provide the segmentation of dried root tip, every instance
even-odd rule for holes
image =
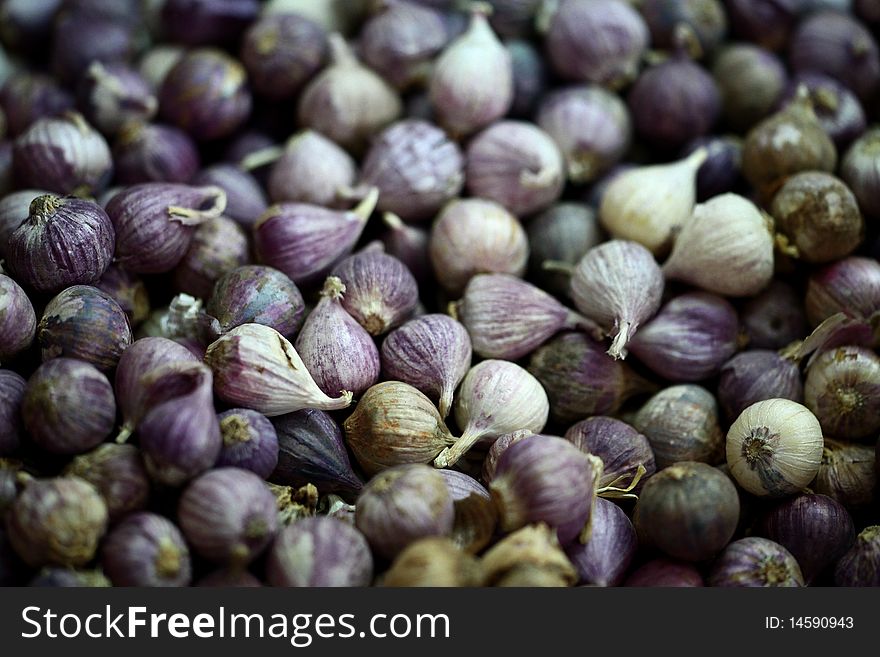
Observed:
[[[114,441],[119,444],[125,444],[131,436],[133,432],[134,428],[130,423],[125,423],[121,428]]]
[[[614,480],[606,486],[602,487],[597,490],[597,495],[609,499],[638,499],[638,495],[631,492],[639,483],[646,472],[644,465],[639,464],[636,472],[631,478],[629,484],[624,487],[620,487],[628,477],[630,475],[624,474]]]
[[[253,152],[244,157],[239,163],[240,167],[246,171],[251,171],[273,163],[281,157],[284,153],[285,149],[279,146],[269,146]],[[293,137],[290,142],[296,141],[297,137]]]
[[[186,226],[196,226],[208,220],[217,218],[223,213],[227,205],[227,194],[222,188],[212,185],[200,188],[204,193],[204,199],[199,203],[197,208],[192,208],[180,206],[168,206],[167,211],[170,218]]]
[[[349,407],[353,400],[353,392],[345,390],[340,390],[340,397],[336,398],[329,398],[331,403],[326,403],[321,406],[321,410],[340,410]]]
[[[340,278],[336,276],[329,276],[325,281],[322,289],[320,293],[322,297],[327,297],[334,300],[341,300],[346,290],[346,286]]]
[[[452,466],[482,437],[482,433],[478,432],[472,433],[465,432],[449,447],[444,448],[434,460],[433,465],[438,468],[444,468]]]
[[[631,322],[621,322],[618,331],[613,340],[612,344],[607,353],[615,359],[624,360],[627,354],[626,346],[634,329]]]

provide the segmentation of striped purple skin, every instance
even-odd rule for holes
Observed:
[[[166,76],[159,91],[159,111],[162,118],[182,129],[198,140],[212,140],[230,135],[246,121],[251,112],[252,98],[247,86],[247,77],[244,67],[237,61],[222,51],[212,47],[195,49],[184,55]]]
[[[277,467],[279,456],[278,437],[272,422],[262,414],[249,409],[231,409],[217,415],[223,444],[216,466],[237,466],[251,471],[264,479],[268,478]]]
[[[327,56],[327,38],[324,28],[301,14],[267,14],[253,22],[242,37],[240,57],[248,73],[249,82],[257,94],[274,99],[288,98],[300,91],[305,83],[321,69]]]
[[[281,156],[272,166],[268,176],[267,187],[271,200],[277,203],[285,202],[304,203],[342,210],[351,206],[351,197],[346,193],[354,187],[357,176],[357,164],[351,156],[337,144],[315,130],[304,129],[289,139]]]
[[[258,218],[267,208],[267,202],[266,195],[255,178],[247,171],[232,164],[219,163],[201,170],[192,180],[193,185],[213,185],[221,188],[227,193],[227,204],[224,214],[246,227],[252,226]]]
[[[200,363],[179,363],[174,386],[181,386],[169,393],[169,397],[148,409],[137,426],[137,433],[147,469],[151,477],[159,483],[169,486],[180,486],[194,477],[214,466],[220,453],[222,442],[219,425],[213,403],[212,380],[211,369]]]
[[[828,437],[851,440],[873,437],[880,429],[880,358],[872,349],[856,346],[844,346],[821,353],[816,360],[809,365],[804,386],[805,405],[813,412],[821,424],[824,434]]]
[[[20,71],[12,74],[0,90],[0,101],[6,118],[8,133],[12,136],[18,136],[39,119],[60,115],[61,113],[74,108],[74,97],[53,78],[42,73]]]
[[[531,430],[524,429],[501,435],[493,441],[484,459],[481,473],[483,481],[487,484],[491,484],[497,470],[497,464],[501,455],[510,445],[532,435],[545,435],[543,434],[535,434]]]
[[[717,393],[718,400],[726,415],[731,421],[735,420],[743,410],[754,403],[775,398],[782,398],[803,403],[803,384],[798,363],[780,356],[776,351],[759,349],[739,353],[729,360],[721,369]]]
[[[441,129],[425,121],[417,120],[404,120],[394,124],[379,135],[373,143],[363,163],[361,183],[378,187],[380,191],[378,206],[380,210],[393,213],[406,221],[424,221],[433,217],[446,202],[458,196],[464,183],[464,158],[460,149]]]
[[[170,339],[159,337],[144,337],[133,342],[123,353],[119,360],[115,375],[114,387],[120,411],[125,425],[130,425],[132,430],[145,411],[148,398],[148,389],[141,384],[142,379],[160,367],[175,362],[197,362],[195,356],[185,347]]]
[[[326,412],[316,409],[305,409],[271,419],[276,431],[279,448],[277,466],[270,478],[273,483],[296,487],[312,483],[324,492],[337,492],[347,497],[357,494],[363,486],[360,477],[354,473],[339,425]]]
[[[439,314],[427,314],[411,320],[388,335],[383,342],[381,352],[382,370],[385,377],[407,383],[439,403],[441,416],[445,417],[451,408],[454,391],[469,369],[473,358],[470,338],[464,326],[450,317]]]
[[[143,183],[130,186],[121,191],[108,202],[106,210],[116,230],[116,262],[124,268],[136,273],[163,273],[171,270],[180,262],[189,248],[197,226],[207,220],[220,215],[225,208],[226,200],[225,193],[218,187],[199,187],[169,183]]]
[[[255,248],[260,261],[285,273],[299,286],[310,285],[320,282],[338,261],[350,253],[364,229],[366,219],[353,212],[336,211],[318,206],[300,203],[282,203],[269,208],[254,225]]]
[[[116,405],[112,387],[106,376],[89,363],[69,358],[55,358],[44,363],[30,376],[21,408],[24,425],[32,439],[40,448],[55,454],[79,454],[97,446],[109,436],[114,427],[116,416]]]
[[[285,274],[275,268],[259,265],[245,265],[225,274],[216,282],[206,307],[206,313],[218,320],[220,335],[246,323],[256,323],[270,326],[290,340],[302,324],[305,306],[302,296],[296,284]]]
[[[5,258],[9,237],[18,227],[28,219],[30,205],[33,199],[50,192],[36,189],[26,189],[12,192],[0,198],[0,258]]]
[[[132,342],[131,329],[125,312],[110,296],[94,287],[83,285],[76,285],[66,289],[54,297],[47,305],[38,326],[38,337],[41,347],[43,361],[62,356],[84,360],[105,373],[115,367],[123,352]]]
[[[188,183],[199,170],[200,158],[195,142],[186,132],[170,125],[136,123],[123,128],[115,139],[112,150],[115,168],[116,178],[121,184],[134,184],[151,182]]]
[[[79,105],[89,122],[105,135],[114,136],[124,125],[139,121],[149,121],[155,114],[158,108],[158,102],[149,83],[138,71],[127,64],[121,63],[102,64],[98,61],[91,63],[80,79],[77,89]]]
[[[675,561],[662,557],[658,557],[644,564],[630,574],[623,585],[629,587],[704,587],[702,575],[693,565]]]
[[[275,497],[263,481],[254,473],[238,468],[223,467],[212,470],[200,476],[187,487],[180,499],[178,513],[180,526],[189,543],[198,554],[218,564],[244,566],[261,554],[271,542],[277,530],[278,515]]]
[[[880,586],[880,526],[874,525],[866,528],[859,534],[854,545],[840,560],[835,567],[834,578],[836,586]]]
[[[0,369],[0,456],[7,456],[15,452],[23,438],[23,427],[20,410],[26,386],[25,378],[10,370]]]
[[[387,228],[381,237],[386,252],[404,263],[420,285],[429,285],[431,278],[431,267],[428,252],[429,234],[425,229],[404,224],[400,218],[390,214],[385,214],[383,220]]]
[[[7,361],[28,348],[33,342],[36,330],[36,317],[33,306],[25,291],[10,277],[0,273],[0,339],[0,361]]]
[[[127,271],[112,263],[106,270],[95,286],[112,297],[126,313],[132,326],[136,327],[148,318],[150,311],[150,302],[146,287],[142,279],[137,275]]]
[[[111,524],[132,512],[144,509],[149,501],[151,489],[150,482],[139,448],[128,444],[116,444],[111,442],[100,445],[92,451],[74,458],[63,473],[77,476],[90,483],[99,491],[106,503]]]
[[[716,559],[708,576],[708,585],[714,587],[801,587],[805,585],[799,565],[790,552],[776,542],[761,537],[746,537],[730,543]]]
[[[584,545],[577,541],[566,548],[566,553],[578,572],[580,584],[607,587],[619,586],[623,579],[636,552],[638,544],[635,530],[626,513],[616,504],[603,498],[597,498],[596,503],[591,515],[591,531],[589,539]]]
[[[268,555],[266,569],[268,582],[275,587],[364,587],[370,585],[373,574],[373,559],[366,539],[363,534],[348,523],[332,518],[318,516],[302,519],[282,530],[277,537]]]
[[[177,587],[189,586],[191,578],[191,566],[189,550],[179,529],[167,518],[151,512],[140,512],[129,515],[111,531],[103,541],[101,553],[101,567],[114,586]]]
[[[618,487],[626,487],[636,474],[640,465],[646,470],[633,492],[638,493],[646,479],[656,472],[655,458],[648,439],[627,423],[612,417],[594,416],[573,425],[567,430],[564,437],[581,450],[599,457],[603,462],[603,472],[598,485],[602,488],[625,476],[623,483],[614,484]]]
[[[379,251],[364,251],[347,257],[334,268],[331,274],[341,279],[345,286],[345,291],[340,301],[344,309],[372,335],[380,335],[397,326],[411,316],[419,300],[417,282],[407,267],[395,257]]]
[[[880,263],[876,260],[866,257],[850,256],[820,269],[811,275],[808,284],[805,303],[808,318],[813,325],[817,325],[825,319],[838,312],[846,312],[857,317],[869,318],[876,312],[880,311]]]
[[[113,259],[115,244],[115,231],[107,214],[101,206],[91,201],[75,198],[65,198],[53,195],[42,195],[31,201],[28,219],[10,235],[7,247],[7,262],[19,280],[39,292],[52,293],[74,284],[96,284]]]
[[[189,294],[200,299],[206,299],[211,295],[215,282],[223,275],[250,261],[250,247],[247,231],[238,223],[225,215],[208,220],[196,228],[189,249],[174,269],[173,279],[176,290]]]
[[[472,494],[475,494],[486,499],[490,499],[490,495],[488,491],[482,484],[472,477],[462,472],[446,468],[438,470],[444,478],[454,503],[466,499]]]
[[[618,96],[600,87],[588,86],[577,86],[555,91],[542,100],[538,110],[537,123],[555,142],[566,159],[569,179],[578,183],[586,183],[596,179],[619,161],[629,146],[632,135],[632,125],[627,107]]]
[[[380,359],[378,350],[371,336],[342,306],[341,299],[345,292],[345,287],[338,278],[330,276],[327,280],[320,301],[307,317],[294,345],[307,369],[321,390],[332,398],[347,390],[358,396],[378,381],[380,370]]]
[[[109,181],[112,174],[113,166],[110,149],[104,137],[88,124],[82,116],[74,112],[69,112],[60,117],[39,119],[15,140],[13,150],[13,161],[19,186],[42,188],[58,194],[68,194],[83,190],[89,193],[99,192]]]

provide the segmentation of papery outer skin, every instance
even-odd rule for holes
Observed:
[[[67,476],[48,479],[39,479],[29,482],[8,511],[7,524],[9,539],[19,557],[32,567],[51,565],[82,566],[92,560],[107,526],[107,509],[101,497],[92,485],[76,477]]]
[[[702,575],[693,565],[660,557],[647,562],[630,573],[624,582],[622,586],[633,587],[704,587]]]
[[[341,35],[335,33],[330,35],[331,61],[303,90],[298,99],[298,117],[300,125],[320,132],[348,150],[361,150],[368,138],[396,119],[402,113],[402,103],[396,92],[384,79],[358,61]]]
[[[471,446],[480,442],[489,442],[500,435],[521,429],[528,429],[538,433],[543,429],[549,417],[549,402],[546,393],[538,380],[528,371],[512,362],[491,359],[483,361],[469,370],[462,381],[454,407],[456,422],[463,432],[455,445],[443,451],[434,463],[439,467],[447,467],[454,464]]]
[[[419,295],[417,282],[405,264],[393,256],[378,252],[362,252],[350,256],[338,264],[332,271],[332,275],[337,277],[345,284],[345,291],[340,302],[347,312],[372,335],[380,335],[397,326],[410,317],[419,301]]]
[[[727,19],[725,9],[719,0],[700,0],[670,3],[665,0],[648,0],[639,7],[650,31],[652,43],[657,47],[668,49],[674,49],[676,45],[676,28],[682,23],[692,30],[702,53],[712,53],[727,34]]]
[[[880,586],[880,526],[874,525],[864,529],[857,538],[856,543],[848,553],[844,555],[835,567],[834,578],[836,586]]]
[[[793,401],[781,399],[772,399],[756,403],[747,408],[733,423],[727,433],[726,452],[731,474],[745,490],[762,497],[779,497],[798,492],[810,484],[818,471],[822,455],[823,437],[821,426],[816,418],[807,407]],[[745,453],[746,441],[754,435],[770,446],[769,450],[760,454],[753,464],[748,463]]]
[[[817,325],[835,313],[842,312],[868,320],[875,313],[880,312],[880,264],[875,259],[859,256],[850,256],[813,272],[808,281],[805,302],[807,316],[811,324]]]
[[[443,15],[432,8],[409,2],[393,2],[385,5],[380,12],[367,20],[363,25],[360,37],[364,61],[400,90],[418,83],[427,76],[433,60],[446,44],[448,39],[447,30]]]
[[[159,337],[144,337],[134,341],[121,355],[116,369],[114,387],[120,411],[125,424],[130,424],[132,430],[146,410],[145,404],[148,399],[148,392],[140,382],[159,368],[172,362],[197,362],[195,356],[186,348],[170,339]]]
[[[178,510],[179,523],[184,535],[197,553],[216,563],[237,566],[248,564],[268,547],[277,531],[278,517],[275,498],[262,480],[252,472],[236,468],[225,467],[212,470],[202,475],[191,483],[181,495]]]
[[[297,203],[282,203],[270,207],[260,218],[254,226],[255,251],[262,263],[282,271],[298,285],[310,285],[320,282],[337,262],[350,253],[362,233],[367,219],[352,212],[337,211],[313,205]]]
[[[264,415],[249,409],[231,409],[218,414],[218,418],[223,444],[217,463],[218,467],[224,466],[237,467],[252,471],[263,479],[268,478],[277,466],[279,455],[277,434],[271,422]]]
[[[765,587],[769,586],[800,587],[805,586],[802,573],[796,560],[784,547],[768,539],[757,537],[747,537],[733,542],[725,548],[714,564],[708,578],[708,585],[715,587]],[[780,572],[768,573],[771,568]]]
[[[775,221],[776,230],[786,235],[802,260],[811,263],[823,263],[834,262],[849,255],[864,241],[865,225],[855,197],[843,182],[831,174],[807,171],[795,174],[786,179],[774,197],[770,209]]]
[[[483,461],[481,474],[483,480],[487,485],[491,483],[495,476],[498,461],[502,453],[512,444],[532,435],[545,435],[543,434],[535,434],[530,429],[519,430],[499,436],[492,443]],[[442,470],[442,472],[447,472],[450,470]]]
[[[302,324],[305,304],[298,288],[289,277],[274,268],[258,265],[245,265],[225,274],[216,282],[205,311],[218,320],[221,334],[245,323],[256,323],[270,326],[289,339],[293,337]]]
[[[495,35],[485,16],[476,11],[472,16],[470,25],[466,32],[451,42],[435,62],[429,88],[431,103],[437,115],[439,123],[452,134],[462,136],[470,134],[492,123],[507,113],[513,101],[513,75],[510,55]]]
[[[365,486],[357,500],[355,515],[355,525],[364,535],[375,553],[386,558],[391,559],[413,541],[423,537],[448,535],[452,532],[454,517],[453,501],[443,478],[436,470],[421,464],[406,464],[393,467],[371,479]]]
[[[251,227],[262,213],[267,209],[267,202],[266,195],[259,183],[249,172],[232,164],[218,163],[203,169],[192,178],[192,185],[201,186],[211,185],[219,187],[225,191],[227,196],[227,203],[224,214],[245,227]]]
[[[735,353],[738,347],[738,318],[732,305],[722,297],[704,292],[689,292],[674,298],[661,308],[658,314],[644,326],[629,344],[632,354],[656,373],[670,381],[683,382],[694,382],[703,380],[717,373],[725,362]]]
[[[500,205],[492,201],[477,199],[454,200],[446,205],[432,225],[429,247],[429,255],[437,280],[451,295],[460,293],[471,277],[478,273],[507,273],[522,277],[526,268],[529,249],[526,234],[518,220]]]
[[[52,196],[40,196],[32,202],[28,219],[11,234],[6,248],[8,263],[20,280],[39,292],[57,292],[71,284],[95,284],[112,261],[115,244],[115,232],[105,210],[95,203],[81,199]]]
[[[319,408],[323,410],[333,410],[347,407],[351,403],[352,395],[350,391],[333,400],[320,390],[293,345],[274,329],[260,324],[247,323],[232,329],[208,347],[204,360],[214,372],[215,394],[226,402],[259,411],[269,417],[293,412],[306,408]]]
[[[778,55],[754,43],[736,42],[724,46],[719,52],[712,65],[711,71],[721,93],[722,101],[722,113],[725,123],[740,131],[746,130],[771,114],[784,93],[789,77],[785,66]]]
[[[324,517],[313,517],[302,519],[280,531],[269,552],[267,559],[267,579],[272,586],[303,587],[365,587],[371,583],[373,574],[373,559],[366,539],[361,532],[348,524],[334,518]]]
[[[33,71],[16,71],[8,77],[0,90],[0,98],[6,119],[8,133],[14,137],[25,131],[39,119],[60,115],[65,111],[73,109],[75,102],[74,96],[53,77],[45,73]]]
[[[809,333],[801,292],[791,285],[775,278],[762,292],[746,301],[741,308],[740,315],[741,324],[749,340],[748,347],[760,349],[782,349],[796,340],[801,339]]]
[[[740,503],[737,488],[727,474],[707,464],[691,462],[679,462],[658,472],[647,480],[641,492],[633,517],[640,545],[652,545],[671,557],[691,562],[700,562],[712,558],[728,544],[736,531],[740,515]]]
[[[74,458],[64,470],[64,474],[77,476],[93,485],[102,496],[107,507],[111,524],[132,512],[142,510],[147,506],[150,496],[150,482],[138,447],[126,444],[105,443],[90,452]]]
[[[0,456],[6,456],[16,452],[24,434],[20,409],[26,386],[25,379],[12,370],[0,369]]]
[[[50,193],[46,190],[34,189],[25,189],[11,192],[0,197],[0,257],[5,259],[8,246],[9,237],[28,218],[30,204],[34,198]]]
[[[516,216],[523,217],[545,209],[559,198],[565,183],[565,167],[562,154],[551,136],[533,124],[523,121],[504,120],[496,122],[472,138],[467,146],[465,171],[467,188],[471,196],[492,200],[504,206]]]
[[[21,408],[24,425],[33,441],[41,448],[54,454],[78,454],[94,448],[109,436],[115,423],[116,405],[112,387],[106,377],[91,364],[68,358],[54,358],[42,364],[30,377]]]
[[[647,437],[655,456],[657,467],[661,469],[681,461],[717,463],[722,455],[724,437],[719,425],[718,407],[714,397],[708,390],[696,385],[687,384],[671,386],[660,391],[650,398],[635,415],[633,426]]]
[[[873,503],[877,484],[876,447],[854,443],[845,443],[825,438],[822,460],[819,471],[811,485],[815,492],[827,495],[855,512],[868,507]]]
[[[169,271],[175,267],[185,255],[191,243],[197,225],[222,214],[226,204],[226,193],[218,187],[199,187],[170,183],[143,183],[130,186],[112,198],[106,209],[116,231],[116,262],[130,271],[137,273],[160,273]],[[210,203],[209,208],[203,209],[206,203]]]
[[[250,24],[242,39],[240,58],[248,73],[250,83],[257,94],[274,99],[289,97],[297,93],[313,74],[319,71],[327,55],[327,44],[325,30],[316,23],[303,15],[292,13],[265,15]]]
[[[90,193],[100,191],[111,178],[113,166],[109,147],[103,136],[86,123],[81,115],[71,111],[57,118],[46,118],[37,120],[15,140],[13,148],[13,162],[17,176],[22,186],[43,188],[58,194],[69,194],[79,189],[83,189]]]
[[[426,229],[405,224],[399,218],[394,215],[386,213],[382,218],[387,228],[381,238],[387,253],[401,260],[407,267],[420,285],[426,286],[431,279],[431,267],[428,250],[429,244],[429,234]]]
[[[803,386],[798,365],[792,361],[781,357],[773,350],[752,350],[737,354],[721,368],[718,390],[718,399],[728,419],[734,419],[747,407],[756,402],[774,398],[784,398],[803,403]]]
[[[118,266],[111,264],[95,284],[97,288],[111,296],[120,306],[126,314],[132,327],[136,328],[148,318],[150,311],[150,302],[147,289],[140,276],[127,271]]]
[[[880,215],[880,200],[878,200],[878,190],[880,190],[880,162],[875,154],[878,142],[880,142],[880,131],[876,128],[870,128],[854,142],[844,154],[840,165],[839,174],[858,200],[859,206],[863,213],[869,217],[876,218]]]
[[[804,403],[817,417],[826,436],[850,440],[872,437],[880,431],[880,358],[870,348],[842,347],[822,353],[809,365],[804,385]]]
[[[583,419],[589,415],[613,413],[633,394],[639,390],[633,374],[626,364],[609,356],[604,345],[581,333],[567,332],[557,336],[533,352],[528,365],[529,371],[542,383],[551,401],[550,410],[554,421],[568,423]]]
[[[382,370],[385,376],[407,383],[433,399],[438,399],[440,415],[445,418],[451,408],[453,394],[470,367],[472,359],[472,344],[466,328],[460,323],[446,315],[428,314],[410,320],[384,338],[381,349]]]
[[[482,357],[509,360],[515,360],[530,353],[562,328],[578,328],[583,320],[553,297],[537,287],[512,275],[502,274],[478,274],[468,281],[462,298],[455,308],[459,319],[468,331],[474,351]]]
[[[167,518],[151,512],[142,512],[129,515],[108,534],[102,545],[102,568],[115,586],[174,587],[188,586],[191,580],[191,566],[189,552],[183,537],[178,528]]]
[[[33,342],[36,332],[36,316],[32,304],[25,291],[10,277],[0,273],[0,335],[2,339],[0,343],[0,362],[10,359],[30,347]]]
[[[204,300],[210,296],[217,279],[240,266],[247,264],[250,259],[250,248],[247,232],[237,223],[225,215],[205,221],[195,229],[189,249],[174,269],[174,280],[176,289]]]
[[[664,287],[663,275],[652,254],[638,243],[624,240],[611,240],[590,249],[578,262],[571,279],[571,292],[576,307],[585,315],[596,322],[609,333],[616,331],[609,354],[616,358],[624,358],[627,352],[626,345],[640,324],[650,319],[659,309]]]
[[[760,526],[760,535],[765,536],[783,546],[796,558],[807,585],[828,566],[838,561],[853,544],[856,534],[852,518],[844,506],[830,497],[819,494],[803,494],[781,502],[765,514]]]
[[[578,572],[580,584],[598,586],[618,586],[622,581],[636,552],[637,544],[636,534],[631,522],[625,512],[617,505],[603,498],[597,498],[590,520],[590,538],[584,545],[576,542],[565,550]]]
[[[345,295],[345,287],[337,277],[329,277],[319,302],[307,317],[294,345],[304,364],[318,386],[327,396],[341,394],[348,391],[358,396],[379,380],[380,368],[379,352],[370,334],[345,310],[337,294]],[[328,291],[328,285],[331,280],[340,286]]]
[[[134,69],[125,64],[112,63],[104,64],[94,60],[80,79],[78,89],[80,103],[86,116],[92,125],[105,134],[113,135],[126,123],[136,121],[149,121],[155,114],[158,108],[158,103],[148,82]]]
[[[94,365],[100,370],[105,372],[115,367],[122,353],[132,341],[130,325],[124,312],[110,296],[94,287],[82,285],[76,285],[66,289],[50,300],[38,325],[38,337],[41,347],[43,361],[60,356],[78,358]]]
[[[211,140],[229,136],[246,121],[251,112],[252,100],[247,84],[247,74],[241,63],[215,47],[204,47],[190,50],[173,66],[164,79],[158,93],[160,117],[181,128],[198,140]]]
[[[357,176],[357,164],[348,152],[317,131],[306,129],[296,134],[288,141],[283,154],[271,167],[267,183],[268,194],[274,203],[291,202],[311,204],[342,210],[352,204],[347,192],[354,187]]]
[[[602,197],[599,209],[599,217],[604,228],[616,238],[635,241],[646,247],[656,256],[667,253],[677,231],[687,223],[693,211],[696,197],[696,174],[706,157],[706,150],[699,150],[683,159],[667,164],[644,166],[625,171],[611,180]]]
[[[443,205],[458,196],[464,184],[464,159],[461,149],[436,126],[426,121],[415,119],[405,119],[393,124],[374,139],[363,163],[360,182],[379,189],[378,210],[392,212],[407,222],[421,222],[433,218]]]
[[[627,100],[632,113],[634,127],[640,137],[660,148],[680,148],[692,139],[709,134],[717,121],[721,112],[721,94],[712,76],[702,67],[681,53],[643,71],[628,92]],[[662,113],[652,108],[663,108]]]
[[[179,183],[189,183],[199,169],[200,157],[195,143],[187,133],[173,126],[161,124],[133,124],[125,127],[117,136],[113,144],[113,154],[116,178],[120,183],[131,184],[154,182]]]
[[[599,475],[587,455],[562,438],[547,436],[529,436],[511,445],[500,455],[495,476],[488,487],[500,514],[500,526],[507,533],[531,523],[544,522],[557,530],[559,542],[563,545],[573,542],[590,519],[595,493],[595,478]]]
[[[603,471],[598,483],[600,488],[618,481],[617,487],[624,487],[630,483],[637,472],[639,464],[646,470],[634,491],[638,492],[645,481],[657,471],[655,457],[648,439],[629,424],[615,418],[603,416],[595,416],[572,425],[565,433],[564,438],[586,453],[592,454],[602,459]],[[630,481],[624,481],[622,486],[618,480],[622,477],[627,477]]]
[[[648,28],[637,11],[627,3],[616,0],[569,0],[560,4],[553,17],[546,38],[546,49],[552,64],[557,71],[565,77],[573,80],[598,83],[614,89],[624,86],[637,76],[640,60],[649,43]]]
[[[537,123],[555,142],[566,160],[569,181],[580,184],[593,181],[619,161],[629,147],[632,135],[632,125],[627,107],[620,98],[602,87],[591,85],[569,87],[550,93],[541,101],[536,119]]]
[[[220,453],[222,442],[219,425],[213,404],[211,371],[200,363],[189,363],[181,367],[183,380],[181,391],[176,390],[169,396],[147,410],[137,425],[137,433],[147,469],[151,477],[161,484],[173,487],[180,486],[189,480],[214,466]]]
[[[462,472],[449,469],[440,469],[439,471],[444,478],[454,502],[463,500],[474,494],[486,499],[490,499],[490,494],[486,488],[478,481],[472,477]]]
[[[455,440],[444,423],[439,413],[430,400],[422,393],[406,383],[395,381],[384,381],[371,387],[359,401],[355,410],[343,423],[347,443],[364,472],[371,475],[402,464],[424,464],[429,462]]]
[[[274,483],[295,487],[311,483],[319,487],[321,492],[337,492],[346,496],[357,494],[363,486],[361,479],[353,470],[344,441],[342,430],[328,413],[316,409],[305,409],[297,412],[273,418],[272,422],[276,430],[279,447],[277,466],[269,478]]]
[[[734,194],[724,194],[696,207],[690,220],[686,223],[677,237],[671,254],[662,267],[667,277],[696,285],[707,291],[728,296],[749,296],[760,292],[772,279],[774,269],[773,236],[759,210],[749,200]]]
[[[838,79],[819,73],[809,71],[796,74],[789,84],[786,97],[791,98],[796,94],[798,86],[802,84],[807,86],[818,119],[824,130],[831,138],[838,149],[844,148],[865,132],[867,125],[866,115],[861,103],[854,93]]]

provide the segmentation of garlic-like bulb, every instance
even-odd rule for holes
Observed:
[[[768,220],[752,202],[738,194],[726,193],[696,206],[690,219],[683,227],[663,268],[666,277],[695,285],[707,291],[726,296],[748,296],[756,294],[770,283],[774,270],[774,238]]]
[[[823,452],[823,433],[819,422],[810,410],[797,402],[778,398],[758,402],[745,409],[731,426],[727,435],[726,453],[731,475],[748,492],[761,497],[780,497],[799,492],[813,480],[819,469]]]
[[[672,163],[639,167],[623,172],[610,182],[602,198],[599,213],[601,223],[614,237],[635,241],[643,245],[656,255],[664,254],[670,246],[676,232],[689,218],[693,210],[696,197],[696,178],[698,170],[707,157],[706,148],[699,148],[685,158]]]
[[[233,329],[208,346],[204,361],[213,370],[215,394],[226,402],[259,411],[267,416],[277,416],[308,408],[324,410],[336,410],[348,407],[352,400],[352,391],[340,391],[339,398],[331,398],[321,391],[292,344],[273,328],[261,324],[247,323]]]

